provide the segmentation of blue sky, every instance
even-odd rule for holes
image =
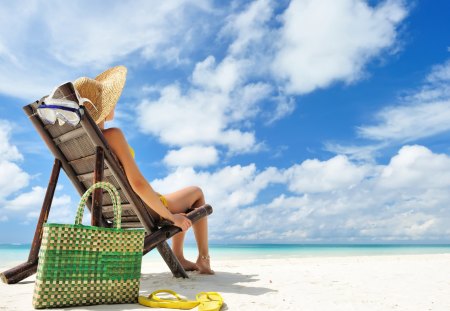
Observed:
[[[193,184],[201,186],[215,213],[210,217],[210,238],[215,243],[391,243],[406,242],[449,243],[450,230],[447,225],[450,219],[450,150],[448,146],[450,126],[450,3],[446,1],[369,1],[355,0],[233,1],[181,1],[110,1],[106,7],[102,1],[0,1],[0,193],[0,243],[25,243],[31,241],[53,161],[50,153],[23,113],[21,107],[49,93],[57,84],[83,76],[94,77],[111,66],[122,64],[128,68],[127,83],[116,109],[116,119],[106,127],[121,127],[136,152],[136,160],[143,173],[157,191],[165,193]],[[49,221],[72,223],[79,197],[62,173]]]

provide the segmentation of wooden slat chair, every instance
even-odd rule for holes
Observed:
[[[55,160],[29,255],[27,262],[3,272],[0,276],[5,283],[12,284],[20,281],[36,272],[43,229],[43,225],[47,220],[58,179],[61,166],[81,196],[92,184],[98,181],[107,181],[111,183],[118,189],[122,202],[123,209],[122,218],[122,228],[144,228],[146,232],[143,253],[144,255],[156,247],[175,277],[188,277],[185,271],[173,253],[166,241],[181,229],[168,223],[157,223],[159,216],[144,203],[132,189],[117,158],[111,150],[101,131],[83,106],[80,106],[81,122],[75,127],[66,123],[61,126],[56,122],[55,124],[45,125],[36,113],[36,108],[42,103],[42,99],[22,107],[54,156]],[[97,226],[112,227],[113,214],[111,200],[108,195],[103,196],[103,189],[96,189],[88,202],[88,206],[91,212],[91,224]],[[198,220],[212,213],[212,207],[207,204],[188,213],[187,217],[194,223]]]

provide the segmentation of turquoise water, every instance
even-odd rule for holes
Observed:
[[[211,256],[218,259],[254,259],[296,257],[319,257],[364,256],[413,254],[450,254],[450,245],[341,245],[320,245],[316,244],[312,245],[286,244],[234,244],[232,245],[210,245],[210,252]],[[185,248],[185,254],[191,258],[195,258],[197,254],[197,250],[195,245],[190,245]]]
[[[324,257],[347,256],[366,256],[389,255],[418,254],[450,254],[450,245],[344,245],[315,245],[281,244],[234,244],[230,245],[210,245],[210,255],[215,259],[243,259],[301,257]],[[8,266],[12,264],[24,262],[28,257],[30,245],[26,244],[0,244],[0,267]],[[196,245],[187,245],[185,248],[185,256],[191,259],[195,259],[197,255]],[[159,253],[155,250],[144,257],[144,261],[155,260],[160,260]]]
[[[0,267],[2,267],[6,266],[11,263],[23,262],[27,260],[30,248],[30,245],[10,244],[0,244]]]

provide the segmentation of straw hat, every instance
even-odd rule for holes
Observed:
[[[126,67],[122,66],[117,66],[109,69],[99,75],[94,79],[83,77],[78,78],[74,81],[74,85],[81,97],[89,99],[94,104],[95,108],[89,103],[85,103],[85,106],[93,119],[97,124],[104,120],[114,108],[122,92],[122,90],[125,84],[127,71]]]

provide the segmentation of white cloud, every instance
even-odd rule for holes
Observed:
[[[54,198],[48,220],[49,222],[73,224],[75,220],[76,211],[78,202],[75,204],[72,200],[70,196],[64,194],[56,196]],[[91,219],[84,219],[83,222],[85,224],[89,224]]]
[[[242,78],[244,78],[243,73],[246,65],[244,61],[228,57],[224,59],[221,63],[217,64],[213,56],[209,56],[204,60],[196,64],[195,68],[192,75],[192,80],[194,85],[200,86],[208,90],[228,93],[234,90]]]
[[[450,218],[450,213],[446,207],[450,204],[450,196],[447,191],[450,180],[450,157],[443,154],[436,154],[422,146],[404,146],[391,160],[388,165],[380,165],[372,164],[371,172],[352,188],[330,193],[321,193],[303,196],[304,204],[310,211],[309,216],[312,226],[307,229],[309,238],[313,238],[321,235],[320,231],[324,232],[323,238],[328,239],[332,236],[346,240],[351,237],[362,241],[432,239],[444,239],[448,231],[445,224]],[[318,230],[318,224],[323,224],[322,228]]]
[[[379,181],[381,187],[397,189],[402,188],[426,189],[450,187],[450,157],[444,154],[435,154],[430,150],[422,146],[415,145],[413,146],[405,146],[400,149],[397,155],[393,157],[388,165],[383,168]]]
[[[16,161],[23,160],[23,156],[18,150],[16,146],[11,144],[10,141],[13,125],[12,123],[6,120],[0,120],[0,161]]]
[[[268,117],[266,123],[269,125],[281,119],[286,116],[291,114],[295,109],[295,106],[296,102],[294,98],[281,95],[279,95],[274,98],[275,107],[276,107],[274,111],[270,113],[268,113]]]
[[[4,202],[8,196],[27,186],[31,177],[19,167],[15,162],[23,160],[23,156],[19,151],[17,147],[10,142],[12,131],[12,124],[5,120],[0,120],[0,197],[0,202]]]
[[[260,82],[256,83],[250,83],[241,88],[237,93],[235,97],[232,102],[233,111],[232,116],[232,120],[238,121],[255,116],[259,112],[260,108],[256,105],[268,97],[272,90],[272,87],[268,84]]]
[[[301,165],[295,165],[288,169],[285,173],[289,181],[289,189],[294,192],[303,193],[326,192],[350,187],[357,184],[366,176],[368,169],[363,166],[358,166],[350,162],[346,156],[339,155],[326,161],[320,161],[316,159],[310,160],[305,160]]]
[[[11,200],[6,202],[4,208],[6,210],[17,212],[28,212],[34,215],[39,215],[45,195],[47,189],[39,186],[35,186],[28,192],[23,192]],[[71,200],[70,196],[66,195],[60,195],[62,196],[54,195],[52,203],[52,210],[59,207],[65,207],[66,209],[70,206]]]
[[[202,92],[194,91],[186,96],[182,94],[179,86],[172,85],[161,89],[159,99],[155,101],[143,100],[137,108],[138,122],[140,125],[142,132],[153,134],[159,136],[162,142],[169,144],[181,145],[197,143],[210,143],[216,140],[221,133],[222,127],[222,109],[224,98],[215,94],[208,96]]]
[[[274,17],[274,2],[265,0],[259,0],[246,5],[239,12],[230,14],[220,33],[221,37],[231,38],[227,53],[219,62],[212,54],[196,64],[190,79],[191,85],[186,88],[173,84],[159,89],[156,98],[142,101],[137,110],[140,131],[159,137],[160,141],[171,146],[185,147],[192,145],[219,145],[227,147],[232,154],[260,150],[260,145],[251,129],[253,120],[261,116],[270,124],[293,112],[295,108],[295,99],[285,94],[285,82],[289,93],[305,93],[324,87],[337,80],[352,81],[360,77],[365,64],[383,51],[392,48],[395,44],[397,24],[406,16],[406,9],[400,1],[386,1],[374,8],[361,1],[351,0],[330,3],[317,1],[292,1],[282,16],[280,32],[269,26]],[[281,77],[279,91],[274,86],[273,75]],[[263,112],[262,106],[271,107],[268,103],[273,103],[274,112]],[[274,96],[276,90],[279,94]]]
[[[11,218],[15,215],[21,215],[23,221],[28,222],[39,217],[46,192],[45,188],[39,186],[35,186],[28,192],[23,192],[14,198],[4,203],[3,212],[8,214]],[[56,194],[53,199],[48,221],[50,222],[69,223],[73,223],[75,216],[77,206],[73,205],[72,202],[71,197],[67,195],[58,195]],[[58,186],[59,190],[63,187],[62,186]]]
[[[430,74],[428,75],[427,80],[430,83],[439,83],[443,82],[444,83],[448,83],[449,80],[450,82],[450,60],[448,60],[443,64],[434,66]]]
[[[218,151],[214,147],[194,146],[190,146],[175,150],[170,150],[164,158],[164,162],[169,166],[186,166],[193,167],[197,166],[201,167],[215,164],[218,160]]]
[[[7,210],[18,212],[29,210],[39,210],[38,207],[43,201],[45,194],[46,189],[38,186],[31,188],[33,189],[29,192],[22,193],[13,199],[6,203],[4,208]]]
[[[389,144],[384,143],[367,145],[343,145],[335,143],[325,142],[325,150],[329,151],[333,153],[338,154],[345,155],[352,159],[358,160],[369,161],[374,161],[374,159],[378,154],[380,149],[382,149]]]
[[[150,87],[159,97],[152,100],[145,100],[140,103],[137,110],[139,128],[142,132],[158,136],[160,141],[171,146],[185,147],[195,145],[219,145],[227,147],[230,154],[252,152],[261,149],[261,144],[257,142],[255,135],[251,129],[251,120],[260,113],[259,103],[269,97],[273,89],[269,83],[248,81],[255,67],[254,58],[245,57],[244,52],[251,43],[262,39],[257,30],[249,28],[253,25],[261,26],[272,16],[268,1],[258,1],[246,7],[244,11],[230,16],[221,34],[233,36],[234,40],[230,47],[229,53],[218,63],[212,54],[196,64],[190,77],[191,85],[186,89],[182,89],[180,85],[173,84],[160,88]],[[277,115],[280,116],[288,112],[288,108],[284,102]],[[265,18],[257,12],[265,12]]]
[[[195,6],[197,2],[191,1],[178,0],[169,2],[149,1],[135,1],[127,3],[117,2],[110,6],[94,5],[88,1],[74,2],[69,4],[55,3],[44,7],[43,13],[50,36],[49,48],[56,59],[73,67],[91,65],[97,68],[102,68],[134,52],[141,52],[144,56],[152,58],[157,57],[164,58],[165,54],[157,50],[174,48],[174,42],[182,40],[181,31],[185,31],[187,26],[186,21],[187,14],[182,13],[187,11],[189,6]],[[199,1],[199,6],[205,5],[205,1]],[[62,38],[70,38],[70,40],[59,40]],[[84,22],[79,22],[81,17]]]
[[[358,133],[361,137],[374,140],[391,140],[403,142],[407,142],[422,138],[427,137],[446,131],[450,130],[450,99],[442,101],[422,103],[405,106],[392,106],[384,109],[376,115],[379,124],[371,126],[363,126],[358,129]]]
[[[235,37],[235,39],[229,47],[229,53],[232,55],[247,53],[249,48],[253,45],[258,45],[267,39],[267,35],[270,31],[270,30],[267,24],[273,16],[273,2],[269,0],[255,0],[245,10],[237,14],[232,14],[227,18],[227,22],[223,28],[222,33],[229,36],[231,35]]]
[[[28,186],[32,177],[14,162],[23,161],[24,157],[15,145],[11,143],[11,139],[13,126],[11,122],[0,120],[0,216],[0,222],[8,221],[16,216],[20,216],[22,221],[28,222],[30,218],[35,218],[39,215],[45,195],[46,189],[39,186],[33,186],[30,191],[24,191]],[[53,199],[52,206],[52,217],[57,220],[70,220],[66,217],[68,214],[66,208],[70,206],[71,200],[69,196],[65,195],[60,196],[56,195]],[[62,190],[62,185],[57,185],[57,191]],[[76,214],[72,210],[71,215]],[[71,223],[74,220],[70,219]]]
[[[281,30],[281,39],[277,42],[279,50],[273,64],[273,73],[285,82],[288,93],[305,94],[319,88],[324,88],[336,81],[352,82],[362,77],[364,67],[369,61],[386,49],[390,49],[395,46],[397,34],[396,28],[406,15],[406,9],[401,1],[387,0],[375,7],[371,7],[363,1],[357,0],[327,1],[323,0],[293,0],[282,16],[283,26]]]
[[[377,114],[377,119],[381,122],[372,126],[364,126],[359,128],[359,134],[363,137],[375,140],[411,141],[445,132],[450,130],[450,113],[448,112],[450,107],[450,60],[441,65],[434,66],[422,85],[419,90],[415,91],[401,99],[404,104],[388,107]]]
[[[361,235],[373,240],[382,238],[381,239],[387,242],[393,241],[405,241],[417,239],[426,240],[428,236],[429,238],[438,237],[444,233],[443,227],[443,223],[431,215],[419,212],[415,213],[399,213],[390,217],[385,217],[377,219],[368,220],[369,226],[363,227],[359,224]]]
[[[213,172],[196,171],[191,168],[178,169],[163,179],[157,179],[151,183],[159,191],[170,192],[189,185],[202,186],[208,203],[213,206],[214,212],[209,221],[211,239],[222,241],[313,242],[355,242],[429,240],[445,240],[449,232],[446,224],[450,221],[450,194],[448,190],[450,179],[450,156],[437,154],[422,146],[403,146],[387,165],[353,162],[341,155],[324,161],[308,160],[285,169],[269,168],[259,171],[255,165],[226,167]],[[283,186],[302,194],[294,195],[277,188]],[[259,203],[257,198],[264,194],[265,203]],[[271,190],[270,185],[275,185],[278,191]],[[312,185],[305,185],[308,179]]]
[[[247,166],[242,166],[238,165],[232,166],[228,166],[214,172],[196,171],[192,168],[179,168],[164,178],[152,181],[152,186],[158,191],[164,193],[172,192],[184,187],[195,185],[200,186],[203,190],[209,202],[218,205],[217,215],[224,215],[227,211],[253,203],[256,199],[260,191],[272,183],[278,183],[285,179],[283,175],[275,168],[268,168],[261,172],[257,172],[256,165],[252,164]]]
[[[0,169],[1,173],[0,182],[0,201],[5,198],[28,185],[30,178],[29,174],[23,171],[19,166],[14,163],[7,161],[0,161]]]
[[[274,54],[274,46],[279,39],[277,35],[277,28],[270,24],[276,19],[274,12],[279,4],[273,1],[267,0],[257,0],[246,6],[243,11],[231,14],[227,18],[227,22],[220,32],[222,36],[234,38],[228,48],[228,56],[234,58],[240,59],[247,66],[247,79],[253,79],[260,80],[258,84],[266,89],[262,94],[264,94],[257,103],[259,105],[251,107],[257,116],[261,110],[261,104],[268,103],[273,104],[265,107],[266,112],[261,114],[266,121],[267,126],[277,121],[290,114],[294,111],[296,102],[293,97],[286,96],[283,91],[283,86],[280,87],[274,83],[270,66],[273,62]],[[274,92],[278,92],[278,95],[273,95]],[[275,108],[271,111],[272,106]]]
[[[179,86],[175,85],[171,85],[162,89],[159,97],[156,101],[145,100],[140,103],[137,108],[137,121],[142,132],[158,136],[162,142],[170,145],[183,146],[199,144],[222,144],[227,146],[230,150],[237,151],[243,151],[252,150],[255,146],[255,140],[253,132],[245,132],[235,129],[229,127],[230,122],[226,114],[227,104],[230,100],[227,94],[218,93],[193,89],[186,94],[182,94]]]
[[[365,125],[357,127],[357,132],[360,138],[374,141],[374,143],[360,146],[347,146],[328,143],[326,148],[337,153],[343,153],[358,158],[369,158],[375,156],[377,151],[390,146],[413,142],[419,139],[425,138],[444,133],[450,131],[450,61],[446,61],[445,63],[434,66],[425,79],[424,83],[417,89],[408,92],[408,95],[399,98],[397,104],[388,106],[375,114],[376,123],[372,125]]]
[[[212,12],[208,1],[177,0],[168,2],[152,1],[112,2],[107,6],[86,1],[64,3],[57,1],[17,1],[3,4],[0,17],[0,92],[6,94],[31,100],[48,93],[56,85],[89,73],[94,75],[109,66],[123,61],[132,54],[135,63],[150,60],[160,63],[171,64],[182,63],[189,52],[189,47],[196,43],[196,37],[188,34],[202,28],[201,23],[191,23],[194,14],[197,21],[202,20],[202,12]]]
[[[139,127],[142,132],[158,136],[162,142],[172,146],[207,145],[219,145],[226,146],[231,153],[243,153],[258,150],[259,146],[253,132],[239,128],[247,127],[249,120],[257,115],[259,111],[257,104],[271,93],[271,86],[262,82],[252,83],[244,83],[247,76],[247,67],[245,61],[228,57],[216,64],[214,57],[210,56],[197,64],[192,75],[193,86],[183,92],[179,84],[172,84],[159,89],[158,97],[153,100],[144,100],[137,106],[137,118]]]

